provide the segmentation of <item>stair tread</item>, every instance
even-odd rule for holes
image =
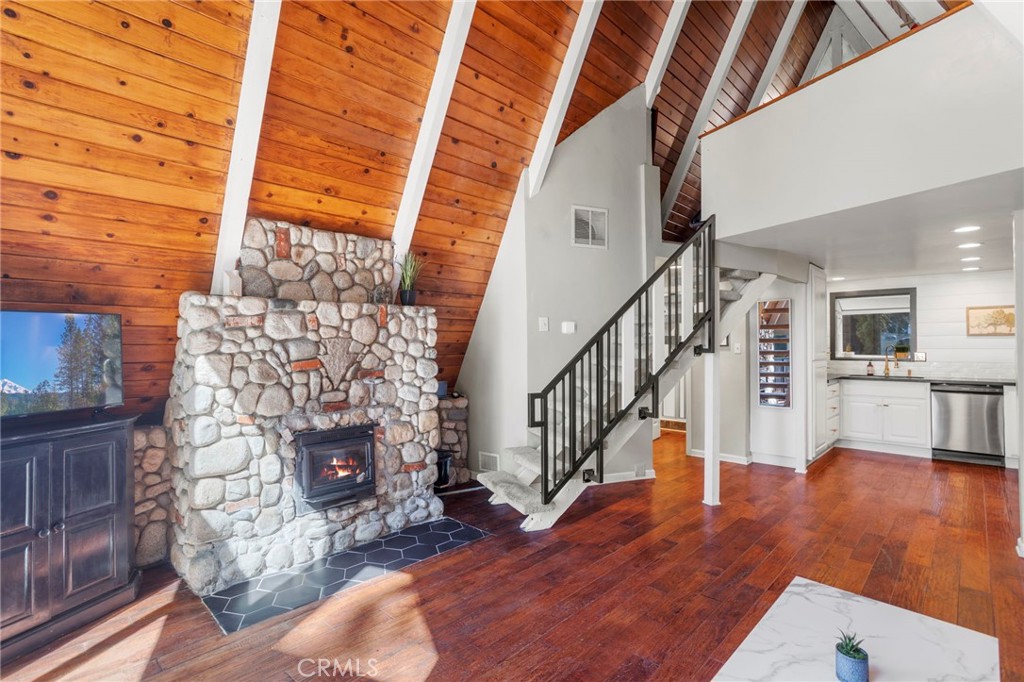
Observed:
[[[541,456],[541,452],[535,448],[527,446],[507,448],[503,451],[508,454],[512,455],[514,461],[521,466],[530,470],[538,474],[542,473]]]
[[[734,269],[722,269],[722,277],[729,279],[746,280],[754,280],[760,278],[760,273],[752,270]]]
[[[524,515],[528,515],[555,510],[555,504],[542,504],[540,492],[517,481],[503,481],[495,484],[498,490],[508,504]]]
[[[724,289],[719,291],[719,299],[726,301],[737,301],[741,299],[742,295],[739,291],[735,290],[726,290]]]
[[[517,477],[510,473],[503,471],[486,471],[478,474],[477,481],[482,485],[493,492],[498,492],[497,486],[502,483],[519,482]]]

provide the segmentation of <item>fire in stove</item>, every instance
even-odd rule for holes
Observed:
[[[366,472],[362,470],[362,465],[352,457],[341,459],[336,456],[331,458],[331,461],[325,464],[320,473],[320,478],[333,481],[354,476],[357,483],[364,481],[366,477]]]

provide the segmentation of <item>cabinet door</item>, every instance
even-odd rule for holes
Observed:
[[[130,545],[125,504],[126,494],[125,482],[127,445],[125,431],[117,430],[61,440],[54,442],[52,461],[52,540],[51,587],[54,597],[54,610],[66,610],[100,595],[126,582],[129,567],[127,549]]]
[[[884,424],[883,437],[886,442],[924,447],[930,447],[930,417],[928,401],[909,398],[888,398],[884,401]]]
[[[881,403],[881,399],[877,398],[861,396],[843,396],[842,403],[841,434],[843,438],[862,440],[881,441],[883,437],[883,419]]]
[[[815,454],[822,452],[828,443],[828,431],[827,427],[828,417],[828,402],[827,365],[823,362],[815,362],[813,372],[813,384],[814,398],[813,409]]]
[[[0,463],[0,564],[0,625],[5,639],[24,631],[46,620],[50,615],[49,572],[49,449],[47,443],[7,448]]]
[[[819,268],[811,266],[810,271],[810,286],[811,308],[810,315],[812,331],[812,352],[813,360],[829,360],[829,354],[827,282],[825,272]]]

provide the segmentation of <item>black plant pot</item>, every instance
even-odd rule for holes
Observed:
[[[400,290],[400,300],[403,306],[411,306],[415,305],[416,297],[416,290]]]

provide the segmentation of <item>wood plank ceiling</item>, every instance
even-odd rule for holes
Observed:
[[[449,13],[449,6],[433,2],[354,2],[288,0],[282,7],[249,205],[250,214],[330,230],[390,239]]]
[[[4,95],[0,208],[3,308],[117,312],[123,316],[126,412],[160,411],[167,394],[175,345],[178,296],[184,290],[209,290],[251,9],[247,2],[178,0],[163,2],[3,2],[2,65]]]
[[[511,2],[478,2],[473,19],[410,248],[428,261],[417,286],[421,293],[418,302],[436,307],[439,320],[437,348],[441,379],[455,383],[482,300],[522,170],[529,164],[577,16],[578,1]]]
[[[658,112],[653,159],[661,170],[661,190],[665,192],[693,123],[694,116],[707,88],[739,5],[736,0],[712,0],[692,4],[655,105]],[[758,2],[705,130],[724,124],[745,112],[781,29],[791,3],[787,0],[779,2]],[[797,85],[834,4],[831,0],[810,0],[802,15],[797,30],[765,99],[770,100]],[[690,223],[700,212],[700,153],[698,149],[664,229],[664,239],[683,240],[693,232]]]

